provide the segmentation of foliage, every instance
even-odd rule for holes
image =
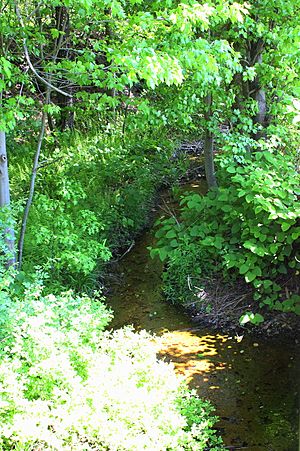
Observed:
[[[219,190],[202,197],[191,192],[182,197],[180,222],[173,218],[160,221],[157,246],[152,252],[168,263],[164,276],[166,294],[174,301],[183,302],[192,292],[196,282],[218,270],[227,278],[243,277],[254,289],[260,305],[300,313],[300,296],[282,291],[281,280],[286,274],[299,275],[299,175],[287,149],[296,143],[300,135],[295,131],[299,120],[299,38],[298,9],[295,0],[242,3],[218,0],[203,4],[194,0],[181,1],[116,0],[112,2],[89,0],[23,1],[7,0],[0,8],[0,127],[7,135],[12,205],[0,213],[0,337],[2,397],[0,403],[2,449],[33,449],[198,450],[222,448],[211,429],[213,422],[209,405],[181,387],[170,367],[162,362],[157,362],[151,336],[126,329],[113,333],[103,332],[111,317],[96,294],[93,299],[70,292],[54,295],[44,293],[70,287],[77,291],[94,286],[99,272],[117,250],[128,247],[146,224],[158,188],[176,178],[187,165],[171,157],[178,137],[204,134],[222,142],[223,153],[219,159]],[[46,127],[40,159],[37,163],[36,185],[25,238],[23,272],[4,274],[8,258],[4,237],[14,224],[18,235],[32,171],[33,149],[41,136],[41,116]],[[266,119],[270,128],[264,133],[256,118],[260,108],[257,94],[266,89]],[[263,322],[262,314],[246,311],[241,320],[242,324]],[[33,276],[37,266],[48,273],[48,287],[43,291],[42,282]],[[227,123],[232,131],[222,138],[218,127]],[[278,134],[264,138],[275,129]]]
[[[7,238],[12,239],[11,235],[11,231],[15,224],[11,209],[8,205],[4,207],[0,208],[0,275],[5,268],[6,263],[8,259],[13,257],[12,252],[8,248],[6,241]]]
[[[52,86],[53,98],[56,114],[62,114],[64,107],[55,97],[61,88],[69,96],[71,91],[78,102],[75,108],[77,112],[84,107],[89,116],[105,112],[109,115],[122,101],[122,96],[115,98],[109,94],[109,90],[121,91],[141,81],[151,90],[162,84],[169,86],[181,84],[186,77],[186,73],[197,67],[198,78],[206,83],[220,78],[219,69],[223,65],[218,62],[218,56],[222,57],[222,53],[213,49],[205,38],[205,33],[214,21],[218,23],[239,22],[248,11],[246,6],[229,2],[214,5],[202,4],[195,1],[178,3],[169,1],[162,3],[141,1],[135,2],[114,2],[108,7],[107,2],[84,1],[73,2],[59,1],[52,5],[44,1],[39,3],[19,1],[17,5],[10,0],[2,8],[0,28],[4,43],[1,47],[1,64],[3,72],[0,89],[10,88],[13,82],[22,83],[22,89],[11,89],[10,95],[3,104],[3,109],[10,108],[11,99],[17,103],[16,114],[25,114],[28,109],[27,99],[31,99],[37,90],[36,81]],[[24,53],[31,70],[24,73],[21,69]],[[223,63],[229,61],[232,50],[223,46],[223,52],[228,54]],[[12,121],[7,119],[3,124],[8,128]],[[20,98],[25,100],[25,107],[20,106]],[[206,61],[208,67],[200,67]]]
[[[40,165],[35,199],[25,243],[25,270],[36,264],[45,264],[54,277],[68,283],[79,277],[86,277],[95,269],[97,261],[106,262],[115,246],[128,244],[130,232],[141,229],[150,199],[159,178],[153,177],[161,161],[153,168],[142,148],[138,148],[137,141],[156,132],[157,141],[161,135],[199,132],[199,126],[217,133],[219,124],[226,120],[240,122],[243,130],[251,128],[258,102],[250,95],[251,82],[270,86],[270,98],[276,99],[269,111],[270,116],[278,115],[289,96],[298,94],[292,87],[297,75],[298,35],[296,26],[297,12],[291,0],[279,7],[273,2],[253,3],[211,2],[205,5],[198,2],[178,2],[116,1],[108,7],[107,2],[84,1],[72,2],[14,2],[10,0],[2,7],[0,23],[1,36],[0,61],[2,72],[0,88],[1,102],[1,128],[15,131],[9,135],[13,190],[12,197],[20,212],[26,198],[25,176],[29,176],[29,155],[16,149],[16,143],[21,141],[30,153],[32,144],[28,139],[39,127],[41,109],[48,112],[48,124],[46,162]],[[66,131],[62,125],[67,115],[73,115],[73,126],[89,133],[89,139],[76,146],[64,146],[58,130]],[[248,95],[239,107],[240,85],[249,83]],[[214,103],[208,119],[204,100],[209,93]],[[96,130],[92,153],[81,150],[85,145],[90,148],[91,130]],[[260,65],[250,52],[257,56],[262,51],[266,62]],[[135,140],[136,150],[128,152],[128,139]],[[112,180],[104,192],[101,187],[108,174]],[[285,90],[277,88],[288,72]],[[48,86],[50,98],[48,105],[44,106]],[[109,242],[111,230],[115,231],[114,243]],[[286,34],[281,33],[284,25],[288,25]],[[239,110],[245,110],[243,121]],[[237,113],[232,116],[233,104]],[[98,144],[100,140],[105,142],[104,147]],[[24,70],[24,58],[28,67]],[[125,186],[119,186],[122,178]],[[132,211],[128,218],[126,210]]]
[[[186,193],[181,200],[181,219],[179,223],[172,219],[165,219],[156,235],[158,239],[157,247],[152,250],[152,255],[158,254],[162,260],[168,260],[167,278],[168,283],[179,277],[199,277],[203,271],[207,275],[211,270],[223,271],[224,276],[230,278],[239,275],[255,288],[254,297],[261,307],[265,305],[279,310],[300,313],[299,295],[284,292],[279,280],[289,272],[298,274],[299,268],[299,241],[300,233],[299,214],[299,174],[296,170],[291,157],[287,154],[266,149],[251,153],[235,153],[233,159],[231,154],[224,153],[219,158],[219,170],[218,175],[222,186],[217,190],[211,191],[204,197],[194,193]],[[259,322],[260,318],[248,316],[248,320]],[[264,141],[261,146],[266,147]]]
[[[112,333],[102,331],[112,317],[99,298],[91,299],[68,292],[57,295],[43,295],[41,279],[31,283],[6,277],[1,293],[0,378],[1,391],[0,400],[0,449],[4,451],[13,449],[24,450],[32,449],[75,450],[109,449],[129,451],[138,449],[153,450],[205,450],[209,442],[214,450],[222,449],[210,428],[215,420],[210,414],[211,407],[181,385],[171,365],[156,359],[156,347],[153,342],[153,337],[144,331],[135,334],[129,327]]]
[[[35,266],[42,266],[49,272],[52,280],[73,288],[90,285],[90,276],[98,267],[101,271],[104,263],[108,261],[116,250],[130,245],[135,236],[147,223],[149,212],[158,188],[175,180],[181,170],[179,159],[170,164],[169,156],[173,150],[173,144],[162,139],[159,146],[149,138],[142,139],[138,144],[128,138],[126,142],[117,137],[111,138],[103,134],[85,138],[80,135],[69,137],[67,144],[62,140],[53,153],[51,141],[45,149],[42,158],[45,163],[38,171],[37,192],[30,214],[25,242],[23,270],[28,273],[34,271]],[[23,202],[21,197],[26,190],[28,159],[29,155],[24,144],[11,158],[12,194],[14,199],[19,198],[14,204],[18,225],[20,222]],[[23,179],[20,183],[20,173]]]

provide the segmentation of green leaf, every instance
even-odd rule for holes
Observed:
[[[272,163],[276,163],[276,162],[273,155],[270,152],[266,151],[263,154],[263,155],[268,162]]]
[[[236,167],[232,166],[228,166],[230,167],[227,167],[227,172],[231,173],[229,174],[234,174],[236,171]]]
[[[249,265],[245,263],[246,264],[244,264],[240,267],[239,271],[241,275],[245,274],[249,269]]]
[[[288,222],[285,222],[281,224],[281,228],[283,232],[284,230],[284,232],[288,230],[291,226],[292,224]]]
[[[163,247],[158,250],[159,254],[159,257],[162,262],[165,261],[169,254],[169,249],[167,247]]]
[[[238,222],[236,222],[232,225],[231,230],[232,234],[237,234],[235,233],[239,232],[240,228],[240,223]]]
[[[297,229],[296,230],[296,231],[292,233],[292,239],[295,240],[299,238],[300,234],[300,228],[299,228]]]
[[[246,282],[249,283],[253,281],[257,277],[262,275],[262,271],[261,271],[260,267],[256,266],[252,271],[248,271],[245,277]]]
[[[256,274],[253,272],[250,271],[246,274],[245,279],[247,283],[249,283],[253,281],[256,277]]]
[[[271,244],[269,247],[269,249],[271,253],[272,254],[274,255],[278,250],[279,246],[278,244]]]
[[[155,256],[159,255],[159,253],[158,249],[154,248],[156,249],[151,248],[150,251],[150,256],[152,259],[156,257]]]
[[[250,311],[250,313],[246,313],[243,315],[241,317],[239,321],[241,325],[243,325],[251,321],[250,317],[251,313]]]
[[[178,247],[178,241],[175,239],[173,239],[172,241],[171,239],[170,246],[174,248]]]
[[[218,200],[223,201],[227,201],[229,198],[228,192],[224,191],[218,196]]]
[[[168,231],[166,235],[166,238],[176,238],[177,236],[176,232],[172,229]]]
[[[253,312],[246,312],[245,314],[241,316],[240,320],[240,324],[243,325],[249,322],[256,325],[261,323],[264,321],[264,317],[261,314],[257,313],[254,314]]]
[[[203,245],[208,246],[212,246],[214,243],[214,238],[211,236],[209,236],[207,237],[201,241]]]
[[[267,289],[271,287],[273,283],[272,281],[267,279],[268,280],[264,280],[263,283],[264,288]]]
[[[224,241],[222,237],[218,236],[216,236],[214,241],[214,245],[217,249],[221,250],[223,245],[223,243]]]
[[[257,313],[256,313],[251,321],[252,323],[257,325],[258,324],[262,323],[264,321],[264,317],[261,314]]]
[[[198,237],[199,235],[199,237],[203,236],[203,233],[200,226],[193,226],[190,230],[189,232],[190,236],[194,237]]]

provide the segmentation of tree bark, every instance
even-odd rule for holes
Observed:
[[[254,123],[260,125],[265,129],[266,123],[267,107],[266,94],[265,89],[261,85],[259,77],[257,75],[251,84],[251,95],[253,99],[257,102],[257,114],[253,118]],[[251,66],[257,65],[261,65],[263,60],[264,42],[261,38],[256,43],[250,43],[249,48],[249,58]],[[255,139],[259,139],[263,134],[261,130],[254,135]]]
[[[10,199],[9,178],[7,161],[6,140],[6,136],[4,131],[0,131],[0,208],[10,208]],[[5,245],[7,249],[6,258],[6,266],[9,267],[15,265],[15,254],[14,245],[15,237],[13,228],[7,224],[1,232],[3,234]]]
[[[72,111],[73,105],[73,99],[60,94],[57,94],[57,104],[60,108],[60,116],[57,125],[60,131],[64,131],[68,129],[73,131],[74,127],[74,123],[75,117],[73,109]]]
[[[205,132],[204,141],[204,149],[205,171],[208,188],[209,189],[217,188],[217,182],[215,174],[214,160],[214,156],[213,151],[214,151],[213,138],[213,134],[209,129],[209,125],[208,123],[211,118],[212,111],[211,110],[212,102],[212,98],[211,94],[208,94],[205,99],[205,103],[206,109],[204,116],[207,123]]]
[[[263,126],[265,126],[266,118],[267,105],[266,104],[266,95],[265,90],[261,87],[259,83],[258,82],[259,86],[254,95],[255,100],[257,101],[258,107],[258,112],[254,119],[254,122],[259,124]],[[257,63],[260,64],[262,63],[262,54],[260,54],[257,59]]]

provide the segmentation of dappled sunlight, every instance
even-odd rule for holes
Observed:
[[[219,334],[213,335],[207,335],[199,336],[190,331],[175,331],[164,333],[161,338],[162,347],[159,355],[174,363],[176,371],[180,374],[184,374],[187,381],[192,383],[194,376],[203,376],[203,381],[206,374],[216,370],[223,370],[228,366],[219,353],[220,348],[224,347],[224,344],[228,341],[228,336],[224,336]]]
[[[127,324],[132,324],[136,330],[145,329],[157,333],[158,357],[173,364],[178,375],[185,379],[191,388],[195,389],[201,398],[208,399],[216,406],[216,413],[220,418],[218,428],[226,443],[233,446],[250,446],[255,442],[265,444],[270,439],[266,427],[272,426],[275,417],[280,421],[287,416],[287,412],[295,412],[294,400],[295,382],[299,365],[291,359],[297,354],[294,348],[286,349],[284,345],[275,347],[262,341],[233,332],[231,336],[204,329],[199,330],[199,325],[192,324],[183,311],[162,299],[161,282],[162,263],[156,260],[151,260],[147,248],[153,244],[153,235],[146,233],[135,244],[134,251],[130,252],[119,262],[117,270],[121,276],[114,295],[109,298],[110,305],[116,312],[112,327],[117,328]],[[203,188],[202,181],[181,186],[180,191],[193,190],[198,193]],[[280,432],[279,441],[289,440],[289,431],[275,423]],[[287,381],[287,385],[282,384],[282,380]],[[259,451],[266,448],[258,447]]]

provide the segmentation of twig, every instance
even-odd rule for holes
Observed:
[[[110,263],[114,263],[118,262],[123,259],[126,254],[130,252],[132,248],[135,244],[135,240],[134,242],[133,240],[129,247],[120,257],[115,260],[110,261]]]
[[[55,163],[60,160],[64,158],[65,157],[60,157],[56,159],[51,161],[47,161],[47,160],[40,163],[37,167],[37,169],[40,169],[47,166]]]
[[[164,206],[159,205],[159,209],[160,208],[174,218],[178,227],[180,227],[180,225],[179,221],[178,221],[176,216],[167,204],[167,203],[162,197],[162,199]]]
[[[119,259],[119,261],[124,258],[125,255],[130,252],[132,248],[135,244],[135,241],[132,241],[131,245],[129,247],[122,255]]]
[[[55,91],[67,97],[68,97],[72,98],[73,96],[57,87],[45,79],[40,75],[38,73],[34,67],[31,61],[29,54],[25,37],[23,37],[23,47],[26,60],[29,66],[29,67],[36,77],[39,80],[46,86],[50,89]],[[15,2],[15,9],[18,20],[22,29],[24,29],[24,25],[23,21],[17,2]]]

